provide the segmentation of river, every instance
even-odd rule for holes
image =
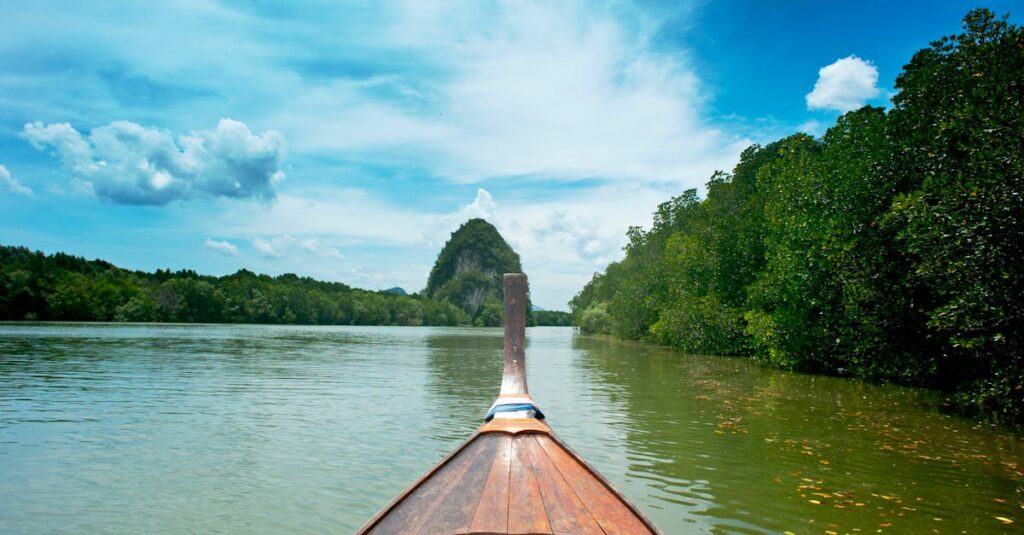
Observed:
[[[0,533],[352,532],[388,501],[477,428],[500,383],[502,338],[499,329],[103,324],[0,324]],[[939,397],[927,391],[770,370],[744,359],[685,355],[668,349],[576,335],[569,328],[530,328],[526,334],[530,389],[558,435],[593,465],[666,533],[1001,533],[1024,527],[1024,437],[1015,431],[938,411]]]

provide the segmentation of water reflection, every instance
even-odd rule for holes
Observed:
[[[425,340],[427,348],[428,388],[439,397],[439,402],[434,409],[443,411],[452,424],[449,428],[451,439],[464,439],[468,433],[482,422],[482,417],[497,394],[500,386],[502,370],[503,341],[499,330],[493,329],[486,333],[459,331],[450,331],[427,336]]]
[[[935,528],[998,529],[992,518],[1017,513],[1022,499],[1021,438],[1008,432],[939,413],[936,395],[925,391],[872,385],[850,380],[776,372],[743,359],[691,356],[648,346],[616,342],[600,338],[576,337],[573,342],[579,364],[595,380],[606,384],[610,397],[626,410],[622,420],[633,461],[628,470],[637,477],[648,479],[658,498],[683,507],[667,507],[652,514],[666,527],[691,522],[726,531],[799,531],[810,528],[838,531],[883,525],[900,526],[900,531],[923,531]]]
[[[501,384],[501,330],[441,328],[0,324],[0,531],[25,532],[351,532],[476,428]],[[773,371],[743,359],[691,356],[651,346],[576,336],[569,329],[531,328],[526,333],[530,388],[556,432],[667,532],[901,532],[999,532],[1006,528],[996,516],[1024,524],[1024,448],[1020,434],[938,412],[936,398],[929,392]]]

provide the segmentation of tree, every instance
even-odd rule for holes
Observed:
[[[978,408],[994,410],[1019,419],[1024,413],[1024,305],[1024,211],[1024,117],[1021,104],[1024,93],[1024,31],[985,9],[971,11],[964,19],[964,33],[942,39],[916,54],[897,79],[898,94],[893,98],[892,134],[899,144],[899,155],[891,172],[912,184],[912,191],[899,197],[891,218],[904,252],[912,258],[914,282],[925,289],[924,301],[917,304],[927,310],[929,325],[943,346],[936,370],[940,383],[948,387],[969,382],[962,399]]]

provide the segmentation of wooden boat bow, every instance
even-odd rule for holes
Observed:
[[[504,366],[500,393],[485,417],[485,422],[470,438],[404,491],[357,532],[361,534],[581,534],[640,534],[657,533],[656,529],[599,474],[555,436],[529,394],[526,378],[525,337],[527,282],[525,273],[504,274],[505,314]]]

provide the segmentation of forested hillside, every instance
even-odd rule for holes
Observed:
[[[424,294],[429,297],[459,306],[478,326],[501,326],[503,318],[503,274],[522,272],[519,255],[515,253],[493,225],[482,219],[469,219],[454,232],[439,254],[431,271]]]
[[[781,367],[946,389],[961,409],[989,411],[1011,420],[1024,421],[1024,84],[1024,32],[986,10],[974,10],[964,18],[964,33],[942,39],[915,54],[898,78],[891,110],[868,107],[846,114],[819,140],[801,133],[744,151],[732,173],[714,173],[702,201],[692,189],[659,206],[650,229],[629,228],[625,258],[596,276],[571,302],[575,322],[585,331],[660,342],[692,352],[754,356]]]
[[[245,269],[224,277],[204,276],[190,270],[145,272],[125,270],[103,260],[90,260],[61,253],[47,255],[21,247],[0,246],[0,320],[37,320],[304,324],[309,325],[502,326],[502,274],[521,271],[519,258],[488,222],[472,219],[457,230],[439,257],[428,286],[434,298],[419,294],[407,295],[400,287],[376,292],[352,288],[342,283],[320,281],[291,274],[278,276],[258,275]],[[572,324],[568,312],[536,311],[529,313],[529,325],[566,326]]]
[[[224,277],[203,276],[189,270],[173,272],[164,270],[148,273],[124,270],[102,260],[89,260],[60,253],[49,256],[20,247],[0,247],[0,319],[77,320],[102,321],[317,324],[326,325],[459,325],[469,323],[469,319],[459,307],[422,297],[354,289],[344,284],[318,281],[290,274],[272,277],[243,270]]]

